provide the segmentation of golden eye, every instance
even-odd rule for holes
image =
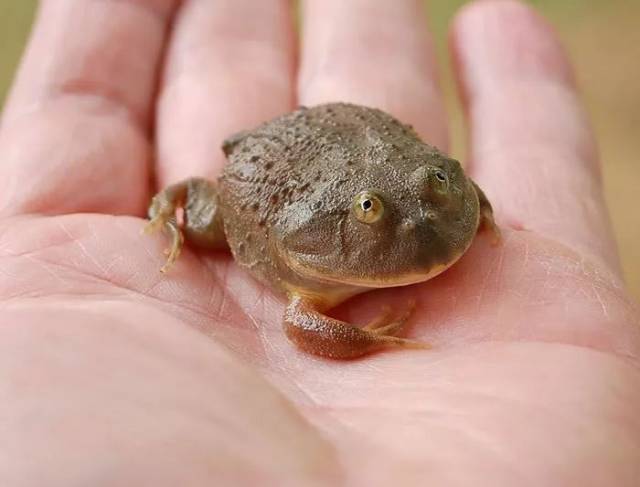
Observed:
[[[356,217],[361,222],[369,224],[374,223],[380,219],[384,212],[384,208],[381,199],[370,191],[363,191],[355,197],[353,205],[353,210]]]

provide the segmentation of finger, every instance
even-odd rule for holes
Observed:
[[[529,7],[513,0],[494,0],[471,4],[459,14],[454,24],[452,38],[460,84],[470,120],[471,140],[471,171],[496,208],[499,221],[541,233],[603,260],[614,269],[619,270],[616,251],[602,194],[597,151],[590,126],[576,91],[571,68],[558,39],[548,24]]]
[[[298,94],[301,103],[311,105],[324,102],[345,101],[371,106],[388,111],[404,122],[411,124],[426,141],[446,150],[448,142],[445,112],[439,86],[433,46],[427,28],[421,0],[399,0],[392,2],[385,0],[305,0],[304,5],[304,34]]]
[[[0,213],[9,214],[29,212],[61,213],[79,211],[137,213],[143,209],[147,191],[149,148],[147,136],[157,72],[165,35],[175,0],[130,0],[126,1],[50,0],[42,3],[30,42],[4,115],[0,143]]]
[[[177,19],[166,68],[159,106],[158,125],[158,182],[161,187],[187,177],[213,177],[225,163],[221,147],[223,140],[237,131],[249,129],[260,123],[293,108],[294,33],[290,5],[287,0],[268,0],[257,2],[249,0],[222,0],[214,2],[193,0],[186,2]]]

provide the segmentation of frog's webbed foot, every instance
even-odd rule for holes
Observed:
[[[380,336],[394,336],[401,332],[404,326],[413,313],[415,309],[416,304],[414,300],[411,300],[402,314],[394,320],[391,319],[392,313],[391,308],[387,305],[384,306],[380,314],[371,322],[361,329],[370,332]]]
[[[201,178],[191,178],[170,186],[161,191],[153,197],[148,213],[150,220],[143,230],[144,233],[150,234],[163,229],[171,236],[171,246],[164,251],[167,256],[167,260],[160,270],[165,273],[179,256],[186,237],[189,242],[207,248],[222,248],[226,246],[226,242],[217,197],[217,193],[214,183]],[[176,213],[179,208],[184,208],[184,224],[182,229],[178,223]]]
[[[171,199],[168,189],[165,190],[154,197],[150,206],[149,211],[150,220],[143,229],[143,233],[148,234],[152,234],[164,229],[171,237],[171,246],[163,251],[167,258],[165,264],[161,267],[160,271],[164,273],[176,261],[179,256],[184,243],[184,238],[177,222],[175,213],[177,208],[177,202]]]
[[[392,308],[388,305],[383,305],[383,306],[379,314],[371,321],[365,326],[361,329],[369,331],[377,329],[389,324],[391,320],[390,319],[392,315]]]
[[[410,303],[406,311],[398,318],[391,320],[391,310],[387,308],[383,309],[382,314],[363,329],[338,320],[325,316],[314,308],[313,303],[295,295],[287,308],[284,319],[284,326],[287,336],[299,349],[312,354],[335,359],[346,359],[355,358],[385,348],[395,347],[419,349],[430,349],[430,344],[397,337],[395,334],[401,331],[414,309],[416,303]]]
[[[501,233],[499,228],[495,222],[492,205],[491,204],[482,190],[476,183],[472,181],[475,190],[479,200],[480,208],[480,222],[478,230],[480,232],[490,232],[492,236],[491,243],[495,245],[499,244],[501,240]]]

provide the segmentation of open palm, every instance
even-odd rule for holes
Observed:
[[[451,41],[472,137],[469,171],[494,203],[505,241],[497,249],[481,237],[455,268],[422,285],[373,292],[348,302],[335,313],[362,324],[379,312],[381,302],[402,306],[410,296],[419,302],[409,333],[435,345],[432,351],[388,351],[350,362],[327,361],[297,352],[279,328],[285,302],[253,280],[224,253],[199,255],[186,251],[168,275],[159,274],[166,239],[140,236],[147,202],[157,188],[190,176],[215,177],[223,163],[220,142],[228,135],[301,105],[342,100],[379,107],[412,124],[427,141],[447,150],[447,128],[431,44],[416,0],[306,0],[299,67],[290,9],[287,1],[55,0],[43,2],[33,36],[2,120],[0,145],[0,484],[10,486],[79,485],[515,485],[636,485],[640,475],[640,337],[638,309],[624,289],[599,185],[596,149],[575,93],[571,71],[550,28],[526,7],[512,1],[488,1],[469,6],[456,18]]]

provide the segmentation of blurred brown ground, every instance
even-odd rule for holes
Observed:
[[[584,96],[593,119],[602,154],[605,190],[627,280],[634,295],[640,299],[640,189],[640,160],[640,60],[640,2],[629,0],[539,0],[531,2],[555,25],[566,44],[573,59]],[[26,39],[36,0],[0,0],[0,105],[5,96]],[[431,0],[429,4],[429,21],[438,40],[441,58],[445,64],[447,60],[445,42],[447,25],[454,11],[465,2],[461,0]],[[464,125],[456,99],[449,69],[444,72],[444,85],[451,112],[453,131],[453,151],[456,156],[464,157]]]

